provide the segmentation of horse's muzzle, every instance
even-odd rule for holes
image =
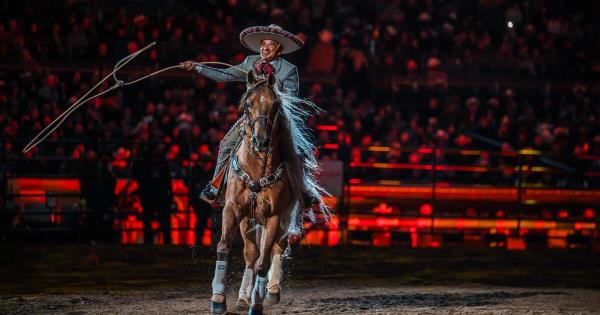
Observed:
[[[269,147],[269,139],[265,137],[253,136],[251,138],[251,142],[253,150],[257,152],[264,152],[268,151]]]

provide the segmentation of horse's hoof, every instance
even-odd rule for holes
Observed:
[[[218,303],[213,301],[211,301],[210,306],[211,314],[225,314],[227,309],[225,299],[222,303]]]
[[[267,292],[266,299],[267,302],[272,305],[278,304],[280,301],[280,292],[273,293],[269,292]]]
[[[236,303],[236,310],[239,311],[245,311],[249,309],[249,305],[247,301],[243,299],[238,299],[238,300]]]
[[[261,304],[260,309],[258,306],[256,309],[250,308],[248,311],[248,315],[263,315],[263,309]]]

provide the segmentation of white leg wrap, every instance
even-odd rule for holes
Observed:
[[[225,295],[226,281],[227,265],[227,261],[221,261],[217,260],[216,263],[215,272],[214,277],[212,283],[212,290],[213,294],[218,294]]]
[[[269,282],[268,280],[267,288],[270,292],[274,293],[279,292],[280,288],[280,284],[282,279],[283,274],[282,265],[281,255],[275,254],[273,257],[270,269],[269,268],[268,276]]]
[[[252,291],[251,299],[252,305],[261,304],[263,304],[266,294],[266,286],[267,280],[265,277],[261,277],[257,276],[255,282],[254,287]]]
[[[239,292],[239,299],[242,299],[248,302],[250,301],[250,294],[252,293],[253,283],[253,269],[245,269],[240,287]]]

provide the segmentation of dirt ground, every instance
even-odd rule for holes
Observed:
[[[509,252],[502,250],[474,249],[417,249],[349,247],[331,248],[303,248],[295,249],[294,259],[285,263],[284,288],[281,304],[266,307],[266,314],[600,314],[600,255],[590,252],[570,251]],[[188,247],[162,246],[84,245],[51,245],[0,244],[0,314],[207,314],[210,294],[210,283],[214,264],[213,251],[204,248],[196,251]],[[231,258],[228,305],[233,309],[243,266],[239,254]]]
[[[266,307],[265,314],[596,314],[600,313],[600,291],[573,289],[527,289],[507,287],[414,286],[356,286],[344,284],[327,285],[321,282],[318,286],[306,287],[287,286],[281,304]],[[33,296],[3,296],[0,304],[3,314],[208,314],[208,294],[189,289],[164,289],[145,292],[122,294],[114,292],[95,294],[43,295]],[[228,299],[228,305],[234,307],[235,297],[231,295]],[[229,314],[246,314],[233,310]]]

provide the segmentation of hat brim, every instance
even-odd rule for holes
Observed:
[[[269,27],[250,27],[240,33],[240,40],[245,47],[255,52],[260,53],[260,44],[262,40],[268,39],[276,41],[282,46],[281,54],[287,54],[295,51],[302,47],[303,41],[295,35],[281,29]]]

